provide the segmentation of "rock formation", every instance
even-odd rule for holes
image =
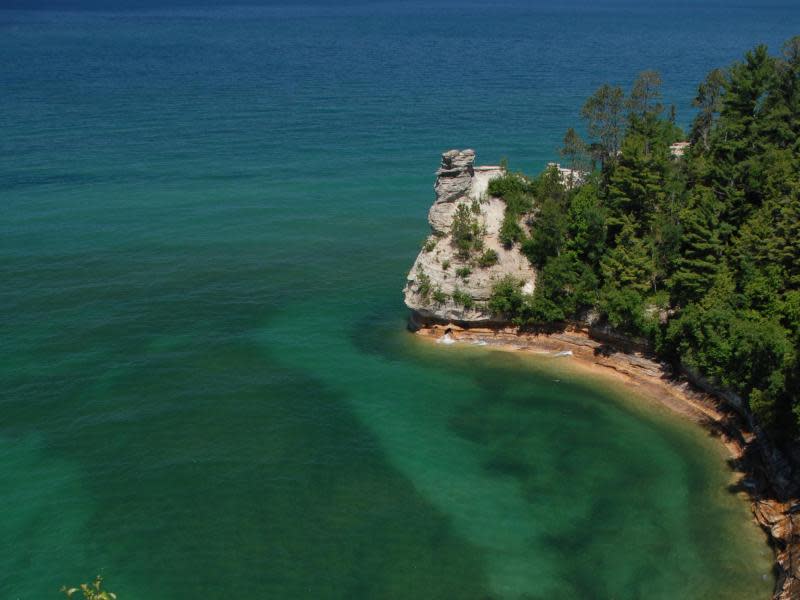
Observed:
[[[404,291],[406,306],[425,318],[468,323],[490,322],[496,319],[487,306],[494,284],[508,274],[525,282],[526,292],[532,292],[535,284],[535,272],[524,255],[517,248],[507,249],[500,243],[498,236],[506,207],[502,200],[486,196],[490,180],[503,175],[503,168],[496,166],[474,166],[475,150],[462,150],[451,150],[443,154],[435,185],[435,200],[429,212],[428,219],[432,230],[409,273]],[[480,230],[480,245],[467,253],[458,247],[451,230],[456,213],[463,204]],[[484,258],[496,252],[496,264]]]

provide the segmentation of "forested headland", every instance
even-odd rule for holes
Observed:
[[[778,55],[771,55],[765,46],[756,47],[731,66],[712,70],[698,87],[694,105],[698,112],[688,132],[675,125],[675,110],[664,105],[659,74],[651,70],[641,73],[628,91],[609,83],[599,88],[582,107],[586,141],[572,128],[567,131],[560,154],[581,180],[571,181],[552,167],[535,178],[512,172],[490,183],[489,194],[503,198],[507,207],[500,238],[507,247],[517,246],[538,270],[535,292],[525,295],[520,282],[508,277],[495,285],[489,307],[521,327],[586,318],[589,314],[628,336],[644,338],[661,358],[689,369],[740,395],[777,442],[797,440],[800,430],[800,123],[800,35],[786,42]]]

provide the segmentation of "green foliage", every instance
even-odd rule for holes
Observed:
[[[639,74],[632,87],[630,95],[625,103],[628,110],[628,118],[631,123],[637,123],[645,120],[651,117],[655,117],[663,110],[663,106],[659,101],[661,98],[661,87],[662,81],[659,73],[652,70],[648,70]]]
[[[507,248],[511,248],[515,243],[524,239],[524,233],[522,228],[519,223],[519,216],[510,211],[506,210],[498,235],[500,242]]]
[[[438,285],[433,291],[432,295],[432,299],[435,304],[440,305],[448,301],[448,297]]]
[[[546,263],[548,258],[559,254],[565,245],[568,225],[567,215],[560,202],[548,198],[543,204],[537,215],[529,238],[522,243],[522,251],[534,266],[541,268]]]
[[[588,134],[596,140],[591,147],[594,155],[604,166],[614,159],[619,149],[624,130],[624,93],[622,89],[605,83],[586,102],[581,110],[581,114],[587,122]]]
[[[80,592],[85,600],[116,600],[117,596],[113,593],[103,589],[103,579],[99,574],[91,584],[85,582],[76,588],[70,588],[62,587],[61,592],[65,594],[68,598],[72,598],[76,593]]]
[[[499,237],[508,246],[518,243],[538,272],[534,294],[523,295],[520,282],[506,278],[496,284],[488,307],[519,324],[560,321],[578,316],[586,308],[595,308],[613,328],[654,340],[662,357],[686,365],[745,399],[762,424],[778,439],[797,439],[800,433],[800,138],[800,35],[788,41],[776,57],[760,45],[727,69],[716,69],[700,84],[694,104],[699,110],[690,132],[691,148],[682,160],[673,160],[668,147],[684,135],[663,112],[659,74],[648,70],[638,76],[627,99],[620,88],[604,84],[581,109],[591,141],[590,151],[604,166],[577,189],[565,189],[552,168],[533,179],[512,173],[490,183],[490,193],[503,198],[507,208]],[[573,128],[566,134],[561,154],[572,162],[585,147]]]
[[[491,296],[488,305],[493,314],[505,316],[513,320],[521,313],[524,301],[522,290],[523,282],[509,275],[498,281],[493,287]]]
[[[422,248],[422,252],[428,253],[434,250],[436,246],[437,242],[436,238],[432,236],[423,241]]]
[[[506,248],[511,248],[514,244],[522,241],[525,237],[525,233],[520,224],[521,217],[533,209],[533,196],[536,188],[535,184],[520,174],[514,173],[508,173],[490,181],[488,187],[488,193],[492,196],[502,198],[506,205],[504,216],[499,233],[499,239]]]
[[[472,251],[482,249],[483,245],[483,233],[478,222],[467,205],[463,203],[458,205],[452,223],[451,228],[452,240],[458,251],[458,255],[463,259],[468,258]]]
[[[606,219],[606,211],[601,202],[596,184],[588,183],[579,188],[573,196],[566,216],[567,228],[566,248],[572,251],[582,260],[595,264],[597,263],[605,250],[607,230]]]
[[[651,254],[644,240],[636,235],[636,226],[634,220],[626,215],[622,217],[622,228],[616,239],[616,246],[608,251],[601,259],[601,270],[605,281],[617,287],[629,288],[642,296],[650,290],[655,269]]]
[[[494,249],[488,248],[478,259],[478,265],[483,268],[487,268],[495,265],[499,262],[499,257],[497,253]]]
[[[461,267],[456,270],[456,275],[461,278],[465,280],[470,276],[472,272],[471,268],[464,266],[466,267]]]
[[[493,179],[489,182],[487,190],[488,194],[493,197],[506,199],[510,196],[532,194],[534,190],[529,180],[524,176],[518,173],[506,173],[503,175]]]
[[[441,262],[443,270],[448,270],[451,264],[450,260],[445,259],[442,263]]]
[[[571,253],[564,253],[549,260],[537,275],[536,286],[528,313],[523,315],[528,323],[559,322],[575,314],[579,308],[593,302],[593,294],[597,282],[592,271]]]
[[[475,302],[472,296],[458,288],[453,291],[452,298],[455,303],[460,305],[467,309],[473,308],[475,306]]]
[[[429,297],[432,289],[430,277],[425,273],[421,266],[417,268],[417,291],[426,301]]]
[[[588,168],[587,159],[588,148],[586,144],[574,128],[570,127],[565,134],[559,153],[563,158],[567,159],[567,163],[570,169],[585,170]]]
[[[705,151],[709,150],[709,138],[714,121],[721,108],[721,101],[727,81],[727,74],[725,70],[717,68],[709,73],[706,78],[698,87],[697,95],[692,103],[699,111],[692,125],[690,140],[695,145],[701,144],[701,150]]]
[[[703,188],[696,188],[690,205],[685,208],[681,216],[682,230],[680,253],[675,262],[675,268],[670,281],[674,304],[685,305],[702,297],[708,288],[708,283],[714,279],[722,252],[718,236],[718,217],[719,207],[711,191]]]
[[[644,302],[640,293],[630,288],[620,288],[608,283],[601,291],[599,307],[609,323],[618,330],[633,334],[641,334],[644,327]]]

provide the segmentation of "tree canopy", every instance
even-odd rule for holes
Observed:
[[[585,144],[573,127],[567,130],[561,151],[574,167],[588,149],[597,167],[580,186],[565,186],[550,169],[534,179],[519,175],[493,189],[508,202],[510,243],[518,243],[538,272],[535,292],[523,295],[517,281],[505,280],[498,285],[490,307],[521,324],[574,319],[593,311],[613,327],[647,339],[662,357],[695,371],[740,395],[777,440],[800,438],[800,110],[800,35],[786,42],[777,57],[759,45],[730,67],[713,69],[699,86],[694,102],[697,112],[687,136],[663,110],[660,74],[645,70],[634,81],[627,97],[621,87],[605,83],[581,107],[589,139]],[[671,152],[670,145],[687,138],[691,145],[683,155]]]

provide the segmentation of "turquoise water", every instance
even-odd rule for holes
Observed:
[[[560,372],[561,367],[494,352],[429,345],[407,334],[400,290],[422,237],[438,154],[449,147],[475,147],[481,163],[510,156],[512,167],[536,170],[552,159],[564,129],[575,122],[582,99],[602,81],[628,82],[638,69],[659,68],[682,123],[689,121],[692,91],[705,72],[762,40],[773,47],[792,34],[798,12],[789,4],[688,5],[637,4],[371,4],[225,7],[132,2],[118,10],[76,0],[34,10],[0,10],[0,272],[3,284],[0,300],[0,597],[34,599],[57,597],[58,587],[103,573],[122,599],[242,596],[258,598],[767,598],[771,589],[770,556],[742,501],[728,492],[729,472],[715,442],[656,411],[639,409],[620,393]]]

